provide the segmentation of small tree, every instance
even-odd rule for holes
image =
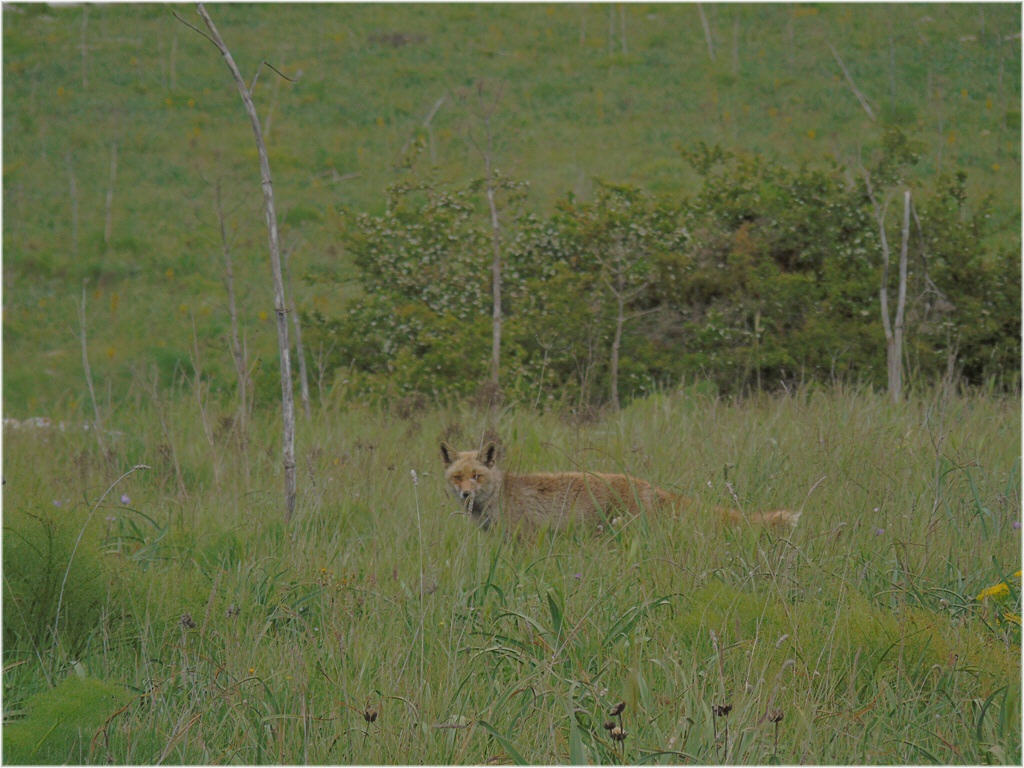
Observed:
[[[283,446],[285,489],[285,520],[289,521],[294,511],[296,496],[296,469],[294,453],[295,433],[294,403],[292,389],[290,354],[284,284],[282,273],[280,249],[272,181],[268,157],[259,119],[252,99],[252,95],[230,53],[203,4],[199,2],[196,9],[211,34],[205,36],[216,46],[223,56],[238,89],[253,130],[259,160],[274,290],[282,390]]]
[[[886,230],[886,216],[890,199],[888,195],[881,204],[877,199],[872,179],[873,174],[862,166],[866,192],[871,205],[878,228],[882,257],[882,269],[879,296],[880,311],[886,343],[887,388],[894,402],[901,402],[903,386],[903,355],[907,294],[909,234],[910,230],[911,194],[909,190],[904,190],[904,197],[895,316],[891,316],[889,302],[891,253]],[[882,137],[882,153],[875,166],[874,174],[883,185],[900,185],[907,168],[915,164],[918,158],[911,144],[900,130],[890,128]]]
[[[600,283],[605,288],[604,299],[610,299],[612,308],[610,323],[612,328],[608,362],[609,401],[614,409],[620,408],[619,380],[623,337],[626,324],[656,309],[642,300],[654,280],[654,266],[657,253],[672,249],[685,239],[685,231],[677,225],[676,212],[661,206],[653,199],[634,188],[599,183],[595,202],[578,207],[567,220],[580,248],[597,267]]]
[[[907,294],[907,266],[911,193],[907,189],[904,194],[904,209],[898,270],[899,271],[895,319],[890,318],[889,297],[890,267],[891,258],[885,223],[885,215],[888,202],[880,206],[875,198],[868,179],[867,187],[878,222],[883,264],[879,294],[881,315],[886,344],[887,380],[888,390],[894,402],[901,402],[903,386],[903,371],[902,367],[905,314]]]

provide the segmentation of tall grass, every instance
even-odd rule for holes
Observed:
[[[244,454],[226,417],[207,439],[194,398],[179,394],[147,399],[108,420],[116,431],[103,456],[87,432],[24,429],[5,432],[4,609],[5,728],[37,729],[35,760],[129,763],[344,763],[627,762],[1011,763],[1020,761],[1019,404],[994,397],[922,391],[900,406],[864,389],[838,388],[732,402],[683,391],[659,394],[591,424],[515,409],[497,417],[507,465],[521,470],[586,468],[628,471],[698,498],[698,509],[687,519],[647,516],[616,530],[507,538],[477,529],[453,507],[442,490],[438,441],[477,446],[487,428],[486,415],[458,405],[399,416],[367,410],[323,411],[299,430],[300,500],[291,526],[280,520],[281,483],[274,414],[256,414]],[[131,690],[128,706],[110,704],[102,720],[56,741],[43,739],[53,707],[35,698],[72,674]],[[799,529],[787,536],[717,523],[703,507],[737,503],[744,509],[803,507]],[[75,536],[83,527],[56,636],[54,611],[25,612],[46,570],[63,576]],[[89,518],[103,491],[126,469],[142,462],[153,468],[126,477]],[[43,531],[52,531],[49,559],[36,558]],[[626,738],[614,741],[605,721],[620,724]],[[982,590],[1003,583],[1006,591],[979,601]],[[607,712],[622,701],[621,722]]]

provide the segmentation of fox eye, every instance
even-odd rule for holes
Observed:
[[[482,474],[480,473],[476,473],[473,475],[473,479],[476,480],[480,480],[480,479],[482,476]]]

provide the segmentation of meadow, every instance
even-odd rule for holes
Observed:
[[[916,393],[902,406],[864,389],[815,389],[730,402],[691,386],[635,401],[618,414],[586,423],[511,407],[495,415],[458,405],[393,413],[353,408],[320,411],[299,423],[299,502],[292,523],[283,523],[276,417],[256,416],[243,447],[225,414],[201,408],[188,389],[140,400],[100,448],[96,433],[81,429],[7,428],[4,437],[4,758],[6,762],[337,763],[1019,763],[1020,757],[1020,410],[1012,399],[942,388]],[[613,529],[509,537],[476,529],[443,491],[438,442],[477,446],[485,434],[501,438],[508,468],[624,470],[699,499],[698,510],[683,519],[644,516]],[[802,508],[802,523],[789,535],[719,524],[705,507]],[[616,742],[604,724],[620,725],[627,737]]]
[[[406,154],[417,140],[442,181],[460,185],[483,176],[481,116],[500,93],[492,119],[494,162],[505,175],[529,182],[529,208],[544,214],[569,193],[588,200],[598,178],[680,197],[694,193],[700,181],[679,152],[705,142],[735,151],[764,153],[792,167],[835,162],[855,170],[885,126],[899,126],[921,149],[910,181],[924,196],[944,174],[966,173],[967,204],[972,211],[990,194],[993,238],[1020,250],[1020,7],[1012,4],[706,4],[704,26],[696,4],[621,4],[233,4],[209,9],[253,91],[269,151],[284,247],[290,258],[296,311],[339,316],[359,293],[350,257],[344,252],[341,208],[381,213],[387,184],[407,180]],[[4,409],[18,418],[92,412],[82,390],[79,311],[85,284],[85,323],[99,398],[114,403],[129,397],[133,382],[152,367],[166,387],[199,350],[206,377],[223,389],[235,383],[226,343],[227,319],[217,188],[234,269],[239,319],[261,397],[271,401],[279,390],[266,240],[252,134],[230,76],[214,46],[173,17],[200,22],[192,7],[139,4],[61,6],[11,4],[4,7],[3,151]],[[872,107],[873,120],[856,99],[829,45]],[[291,81],[259,65],[265,59]]]
[[[322,349],[308,348],[312,404],[297,420],[298,501],[293,519],[284,521],[277,355],[255,150],[238,98],[217,51],[172,13],[197,21],[191,6],[6,4],[3,10],[3,758],[6,763],[473,764],[516,763],[1021,763],[1020,378],[966,388],[952,363],[942,382],[908,373],[906,400],[898,404],[854,374],[724,397],[710,378],[655,383],[618,411],[531,397],[490,410],[452,396],[371,399]],[[974,253],[984,259],[1020,249],[1020,6],[1011,4],[622,4],[236,4],[208,7],[254,90],[270,154],[295,313],[339,317],[362,298],[342,212],[381,214],[389,184],[408,180],[410,146],[443,184],[468,188],[482,176],[481,115],[493,105],[493,156],[509,177],[528,182],[527,213],[548,216],[567,195],[588,201],[603,182],[631,184],[685,202],[701,184],[681,152],[705,143],[766,155],[795,170],[830,162],[852,174],[887,126],[904,132],[920,157],[905,181],[926,196],[963,171],[960,224],[982,215],[990,227]],[[618,528],[509,536],[475,528],[442,489],[440,440],[465,449],[497,437],[509,469],[626,471],[699,500],[692,516],[644,516]],[[721,525],[709,511],[714,506],[802,509],[801,525],[790,534]],[[223,253],[232,253],[240,332],[252,386],[239,398],[230,350]]]

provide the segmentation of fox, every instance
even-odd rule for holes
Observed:
[[[447,486],[462,508],[485,530],[500,521],[513,529],[548,526],[559,531],[574,523],[597,524],[613,523],[622,515],[636,516],[645,512],[669,509],[683,513],[696,505],[692,499],[662,489],[642,479],[625,474],[582,472],[545,472],[518,474],[504,472],[498,465],[497,443],[489,442],[481,450],[457,451],[443,440],[440,445]],[[715,512],[728,523],[738,524],[745,521],[780,528],[796,528],[801,512],[782,509],[744,515],[737,509],[716,507]]]

